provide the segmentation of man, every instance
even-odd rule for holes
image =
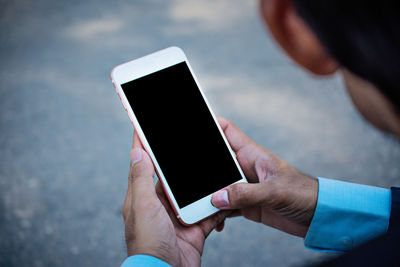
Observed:
[[[122,266],[148,265],[153,266],[199,266],[205,238],[213,229],[222,230],[225,216],[242,216],[297,236],[305,238],[305,245],[314,249],[339,252],[351,251],[327,265],[396,265],[394,248],[399,237],[400,193],[398,188],[387,189],[311,177],[294,168],[272,153],[251,140],[231,122],[223,118],[217,118],[250,184],[236,184],[213,194],[213,205],[224,210],[195,226],[185,227],[178,223],[159,185],[154,189],[153,183],[154,169],[147,153],[142,149],[139,139],[135,135],[131,155],[131,167],[129,184],[123,210],[128,256],[135,255],[126,260]],[[394,1],[381,2],[332,0],[263,0],[261,4],[261,13],[273,36],[290,57],[301,66],[314,74],[327,75],[341,71],[349,93],[355,105],[364,117],[379,129],[400,137],[400,92],[397,88],[400,81],[400,60],[399,5]]]

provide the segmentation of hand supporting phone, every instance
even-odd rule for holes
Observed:
[[[124,107],[137,132],[143,145],[152,159],[158,176],[177,216],[182,223],[189,225],[197,222],[213,214],[219,210],[211,205],[211,194],[234,183],[246,182],[245,177],[208,103],[200,88],[188,62],[182,50],[176,47],[171,47],[120,65],[112,69],[111,78]]]

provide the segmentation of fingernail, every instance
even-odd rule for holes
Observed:
[[[221,190],[213,194],[212,199],[212,204],[216,207],[220,208],[224,207],[228,207],[229,205],[228,193],[227,190]]]
[[[142,159],[142,152],[140,148],[135,148],[130,151],[130,156],[131,164],[133,167],[135,163],[136,165],[136,163],[141,161]]]

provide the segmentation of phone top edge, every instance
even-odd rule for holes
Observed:
[[[110,71],[110,77],[113,82],[115,82],[116,78],[115,76],[117,71],[122,68],[130,64],[134,64],[134,63],[142,61],[146,59],[149,59],[153,57],[158,57],[159,55],[166,54],[174,54],[182,59],[181,61],[187,61],[186,56],[182,49],[180,47],[176,46],[169,46],[171,47],[164,48],[150,53],[135,59],[127,61],[116,66]],[[178,64],[178,59],[177,62]]]

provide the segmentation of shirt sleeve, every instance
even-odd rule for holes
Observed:
[[[388,189],[328,179],[319,177],[319,188],[317,206],[307,234],[304,241],[306,247],[317,250],[331,252],[344,252],[369,240],[378,235],[387,231],[389,222],[391,206],[391,191]]]
[[[155,257],[148,255],[135,255],[127,258],[125,260],[122,264],[121,267],[138,267],[136,266],[145,267],[170,267],[172,266],[159,259]]]

